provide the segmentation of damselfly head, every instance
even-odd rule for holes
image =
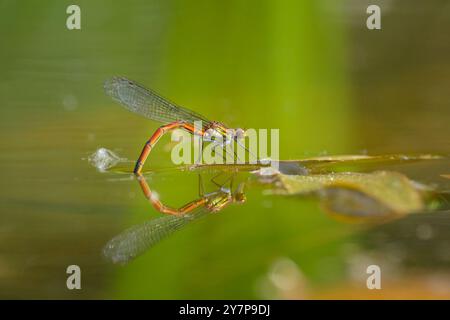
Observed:
[[[236,139],[242,139],[246,137],[246,133],[244,129],[240,128],[237,128],[235,131],[235,135]]]
[[[203,138],[207,141],[211,140],[213,137],[216,138],[222,137],[221,133],[216,129],[214,128],[210,128],[206,130],[203,135]]]
[[[212,131],[212,129],[207,129],[203,134],[203,138],[206,140],[211,138],[212,134],[213,129]]]
[[[241,204],[241,203],[245,203],[247,199],[245,194],[241,192],[237,192],[234,194],[234,198],[235,202]]]
[[[233,195],[234,201],[237,203],[242,203],[246,202],[247,199],[244,191],[245,185],[245,184],[246,183],[243,182],[239,183]]]

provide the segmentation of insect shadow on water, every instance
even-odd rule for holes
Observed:
[[[111,262],[117,264],[126,264],[145,252],[165,238],[187,225],[208,215],[222,210],[230,204],[243,203],[247,200],[244,192],[245,182],[239,182],[236,187],[234,184],[235,174],[231,174],[221,185],[216,181],[217,177],[223,174],[223,171],[211,179],[211,182],[218,188],[211,192],[205,193],[204,185],[202,176],[198,174],[199,182],[199,198],[194,200],[179,208],[173,208],[163,204],[149,186],[144,176],[140,174],[137,179],[145,196],[156,210],[166,215],[129,228],[109,241],[105,246],[103,250],[104,257]]]

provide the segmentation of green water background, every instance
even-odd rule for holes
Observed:
[[[291,159],[328,154],[360,153],[445,153],[449,151],[450,79],[449,41],[450,7],[445,1],[379,1],[382,8],[382,30],[371,31],[366,28],[365,1],[131,1],[127,2],[77,1],[82,13],[82,30],[68,31],[65,25],[69,1],[2,1],[0,5],[0,123],[3,177],[0,187],[0,298],[271,298],[280,296],[266,283],[272,265],[281,259],[293,260],[309,290],[324,290],[352,282],[349,255],[355,252],[369,253],[365,230],[329,218],[313,200],[290,199],[264,196],[260,189],[248,190],[246,205],[231,207],[180,232],[125,267],[112,266],[101,258],[102,247],[109,239],[129,226],[159,216],[142,195],[137,183],[126,175],[97,172],[85,159],[99,147],[106,147],[131,160],[136,158],[144,142],[159,125],[127,112],[104,95],[103,80],[115,75],[122,75],[138,81],[182,105],[234,127],[280,128],[280,158]],[[197,197],[197,177],[189,174],[164,177],[151,181],[164,201],[179,206]],[[423,267],[426,273],[448,272],[448,256],[438,253],[448,251],[449,242],[442,233],[433,242],[423,243],[411,253],[413,267]],[[65,269],[70,263],[82,267],[83,289],[79,292],[67,291]],[[422,181],[433,183],[442,179],[430,168],[417,166],[410,170]],[[407,236],[380,241],[400,249],[406,240],[415,236],[418,222],[407,224]],[[150,159],[157,166],[170,166],[170,152],[162,144]],[[436,255],[423,254],[440,248]]]

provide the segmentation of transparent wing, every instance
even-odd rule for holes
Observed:
[[[152,247],[166,237],[190,223],[210,213],[210,212],[203,207],[195,211],[185,215],[179,216],[169,215],[151,220],[139,225],[129,228],[109,241],[105,246],[103,250],[103,254],[110,262],[121,264],[126,264]]]
[[[104,88],[106,93],[129,110],[136,113],[153,120],[167,124],[173,122],[183,120],[192,123],[195,121],[202,121],[203,127],[205,127],[211,122],[201,115],[185,108],[178,106],[162,97],[154,91],[145,88],[137,83],[122,77],[114,77],[104,82]]]

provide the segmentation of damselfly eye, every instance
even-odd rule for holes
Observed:
[[[237,130],[236,128],[235,135],[238,139],[241,139],[245,137],[245,131],[243,129],[239,128]]]
[[[245,194],[243,193],[237,193],[239,194],[235,194],[235,201],[238,203],[242,203],[246,202],[247,199]]]
[[[227,129],[226,131],[226,135],[228,139],[230,139],[234,137],[235,135],[235,130],[233,129]]]
[[[213,130],[214,129],[210,129],[206,130],[204,134],[204,138],[210,138],[212,136]]]

